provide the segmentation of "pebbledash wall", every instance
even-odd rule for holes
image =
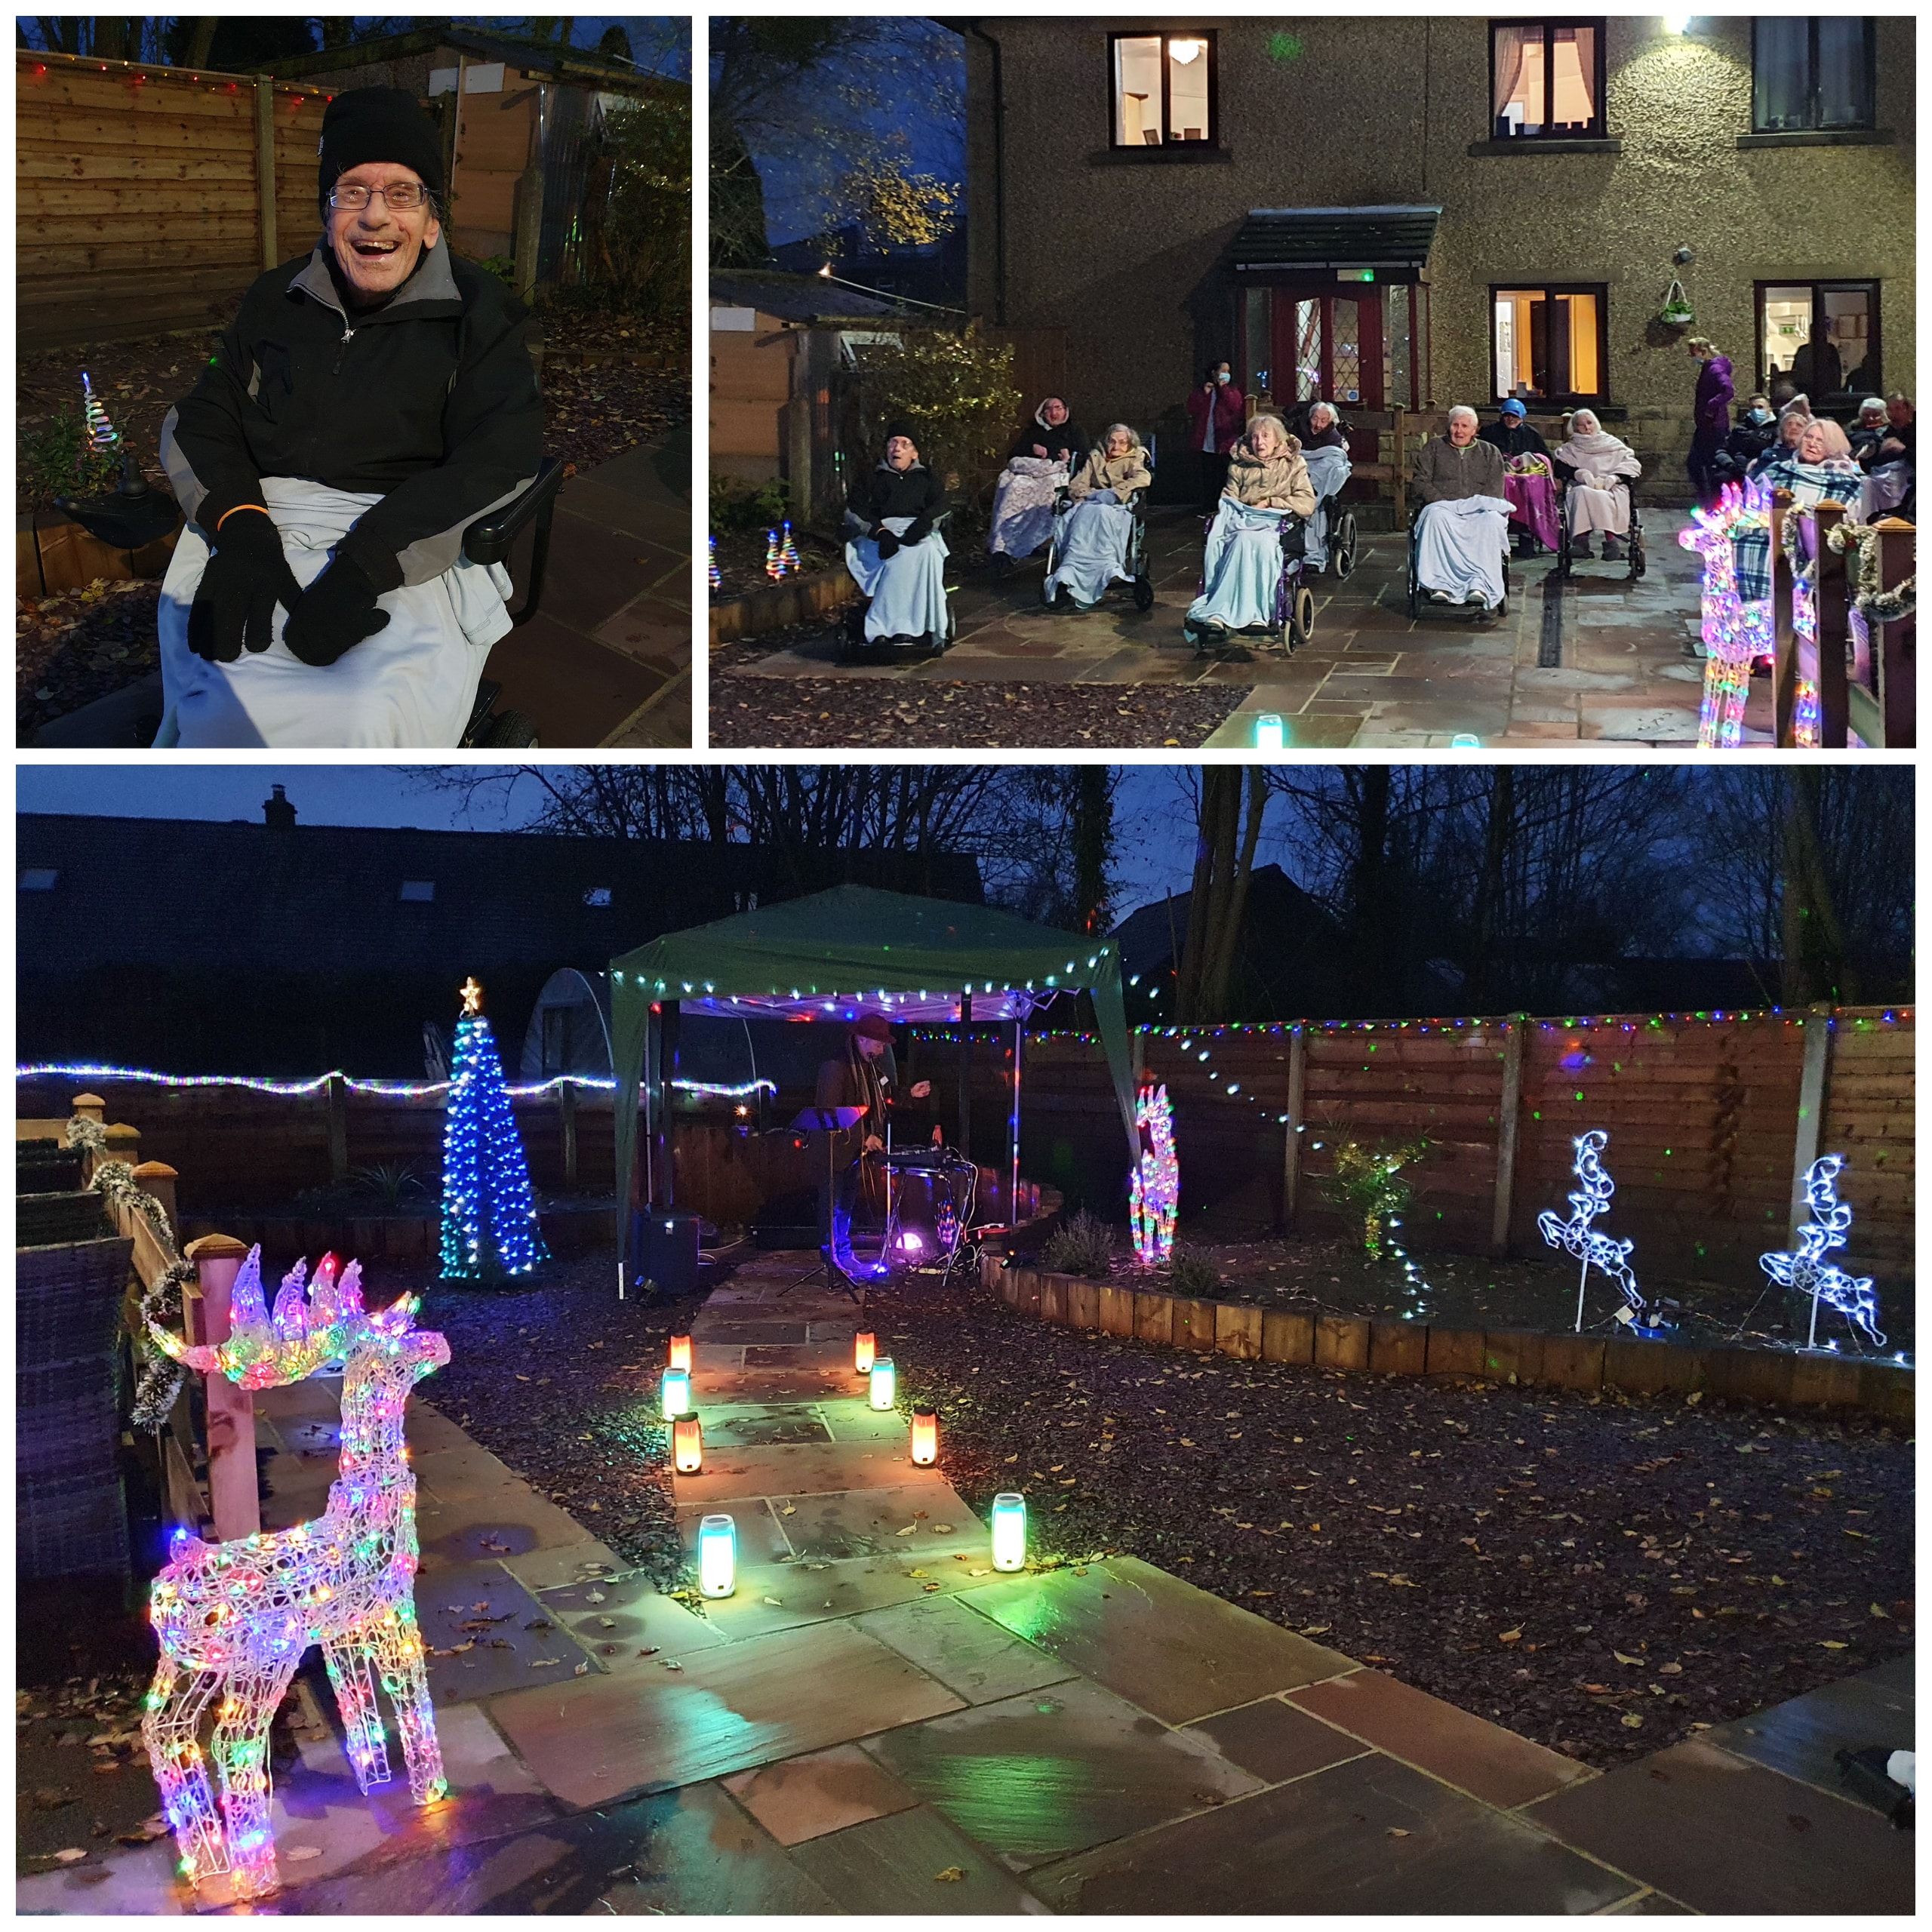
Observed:
[[[1177,450],[1181,403],[1207,357],[1239,354],[1229,245],[1251,209],[1440,205],[1444,211],[1428,264],[1432,405],[1487,399],[1491,285],[1607,285],[1608,405],[1663,495],[1681,485],[1695,374],[1682,338],[1656,321],[1672,275],[1683,278],[1703,332],[1734,359],[1740,392],[1754,383],[1754,281],[1879,278],[1885,386],[1911,391],[1915,380],[1915,22],[1890,17],[1876,21],[1877,134],[1751,138],[1751,20],[1698,16],[1687,35],[1666,35],[1660,16],[1606,20],[1606,129],[1619,152],[1494,152],[1489,140],[1489,22],[1484,17],[1303,17],[1281,20],[1175,16],[1158,18],[977,19],[961,23],[967,55],[970,304],[975,315],[1023,330],[1064,330],[1071,401],[1078,420],[1152,425]],[[1110,151],[1108,33],[1130,29],[1216,33],[1220,129],[1215,149]],[[1696,251],[1689,268],[1672,264],[1680,245]]]

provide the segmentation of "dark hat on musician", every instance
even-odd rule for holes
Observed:
[[[903,418],[889,422],[885,429],[884,441],[888,443],[897,438],[903,438],[918,446],[918,438],[911,423]]]
[[[405,166],[415,173],[433,195],[441,197],[445,185],[440,131],[408,90],[369,86],[338,94],[325,111],[319,152],[318,189],[324,205],[339,177],[349,169],[371,162]]]
[[[853,1026],[854,1036],[872,1039],[891,1044],[893,1038],[891,1023],[882,1015],[869,1014],[859,1019]]]

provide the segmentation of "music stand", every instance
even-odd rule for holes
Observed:
[[[868,1109],[862,1106],[820,1108],[814,1106],[802,1110],[789,1124],[792,1131],[824,1134],[827,1168],[826,1199],[827,1220],[817,1265],[778,1291],[779,1297],[822,1272],[829,1287],[851,1296],[860,1308],[863,1308],[863,1293],[835,1265],[832,1260],[837,1204],[835,1168],[835,1135],[852,1128],[866,1118]]]

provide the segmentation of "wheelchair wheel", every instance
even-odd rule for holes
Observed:
[[[1291,594],[1289,605],[1287,640],[1291,652],[1308,641],[1312,636],[1315,622],[1315,608],[1312,590],[1305,584],[1298,583]]]
[[[468,743],[478,749],[527,749],[539,747],[540,740],[536,722],[525,715],[514,711],[492,715],[472,735]]]
[[[1155,601],[1155,593],[1151,582],[1145,574],[1135,577],[1132,589],[1134,603],[1137,611],[1145,613],[1152,608]]]
[[[1355,565],[1358,539],[1356,518],[1352,511],[1345,511],[1339,519],[1331,544],[1331,561],[1337,580],[1346,580],[1352,573]]]
[[[841,628],[840,661],[848,663],[862,661],[869,653],[865,629],[866,605],[861,602],[848,606],[843,617]]]

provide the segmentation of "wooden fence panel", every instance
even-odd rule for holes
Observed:
[[[19,346],[28,350],[143,335],[216,323],[223,306],[263,270],[262,193],[257,174],[254,78],[17,51],[17,311]],[[317,148],[326,92],[278,83],[273,86],[276,258],[300,254],[317,233]]]

